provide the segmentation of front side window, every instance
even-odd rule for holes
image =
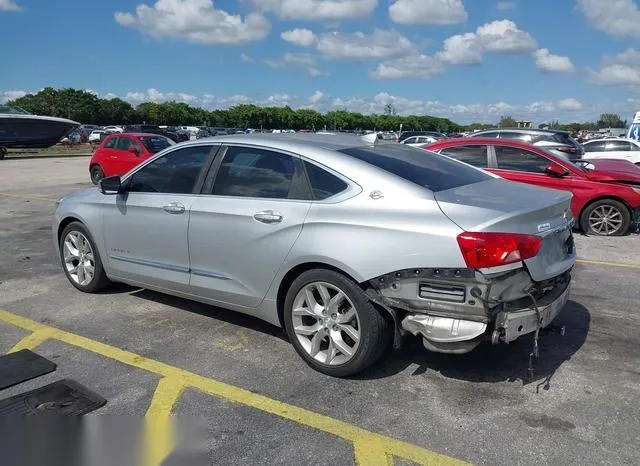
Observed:
[[[487,168],[487,145],[466,145],[464,146],[458,146],[446,148],[439,152],[442,154],[478,168]]]
[[[127,151],[131,145],[132,141],[130,138],[126,137],[119,137],[117,142],[115,145],[115,149],[118,150]]]
[[[348,188],[347,183],[325,170],[311,163],[305,162],[305,166],[311,185],[314,200],[323,200],[340,193]]]
[[[207,160],[212,148],[211,144],[178,149],[154,160],[135,173],[129,181],[128,192],[184,194],[192,193],[199,175]]]
[[[293,157],[282,153],[257,148],[233,147],[228,148],[215,179],[212,195],[280,199],[300,198],[293,188],[296,171],[296,163]]]
[[[629,151],[631,150],[630,143],[626,141],[610,141],[612,142],[607,142],[605,146],[605,151],[609,152],[616,151]]]
[[[513,147],[499,146],[494,146],[497,162],[498,169],[535,173],[545,173],[545,169],[551,162],[547,159],[530,151]]]

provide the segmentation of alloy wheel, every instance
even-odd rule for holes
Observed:
[[[66,236],[63,243],[63,255],[65,267],[69,275],[74,282],[82,286],[90,284],[94,277],[95,273],[95,264],[94,253],[90,243],[86,236],[78,231],[70,231]]]
[[[619,209],[614,206],[605,204],[597,207],[589,214],[589,225],[592,230],[593,231],[600,235],[608,236],[616,234],[623,227],[623,216]]]
[[[295,335],[301,345],[308,354],[319,362],[329,365],[338,365],[347,363],[355,356],[361,340],[361,327],[357,311],[352,302],[344,292],[334,285],[324,282],[313,282],[303,287],[296,296],[293,303],[292,320]]]

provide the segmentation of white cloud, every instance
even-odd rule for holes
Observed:
[[[331,20],[340,20],[365,18],[371,15],[377,7],[378,0],[250,0],[255,6],[263,11],[273,12],[282,18],[286,19],[309,20],[318,20],[322,21]]]
[[[305,68],[311,77],[316,77],[327,74],[317,69],[317,60],[315,56],[309,53],[285,53],[282,57],[275,59],[267,59],[263,62],[272,69],[291,68]]]
[[[404,24],[445,25],[449,25],[461,23],[467,20],[468,16],[461,0],[396,0],[389,8],[389,13],[390,17],[395,23]]]
[[[145,91],[127,92],[125,95],[125,100],[135,103],[147,102],[160,103],[170,101],[182,102],[193,105],[198,103],[199,101],[198,97],[187,93],[173,93],[175,92],[164,93],[154,88],[150,88]]]
[[[574,65],[568,57],[551,54],[548,49],[539,49],[533,54],[536,60],[536,66],[541,70],[547,72],[555,72],[566,73],[573,72],[575,69]]]
[[[356,60],[377,59],[384,60],[406,56],[415,53],[418,47],[395,30],[389,30],[375,29],[371,36],[361,32],[350,33],[334,32],[321,35],[316,42],[316,49],[327,58],[333,59]]]
[[[313,31],[307,29],[301,28],[297,28],[292,30],[283,32],[281,35],[282,39],[295,45],[306,47],[310,46],[315,42],[317,38]]]
[[[13,0],[0,0],[0,11],[10,11],[15,12],[20,11],[22,10],[20,6]]]
[[[27,93],[27,92],[20,90],[10,90],[6,91],[0,91],[0,104],[3,104],[9,101],[17,99],[23,97],[28,94]]]
[[[516,7],[515,3],[508,1],[499,1],[496,5],[496,9],[501,10],[506,10],[515,9]]]
[[[443,44],[443,50],[435,56],[441,60],[451,64],[460,65],[480,64],[485,52],[518,54],[535,50],[537,44],[535,39],[528,33],[520,29],[512,20],[502,20],[484,24],[478,27],[475,33],[468,33],[452,36],[446,39]]]
[[[630,36],[631,37],[640,37],[640,29],[637,24],[640,24],[640,9],[634,0],[578,0],[578,5],[588,22],[595,28],[608,34],[618,37]]]
[[[557,105],[559,109],[566,110],[571,110],[575,111],[580,110],[582,109],[582,105],[581,102],[574,98],[565,98],[567,99],[560,100]]]
[[[441,61],[433,57],[425,55],[410,55],[408,56],[380,63],[375,71],[370,73],[371,77],[378,79],[392,79],[415,78],[426,79],[444,72],[444,67]]]
[[[589,70],[589,80],[594,83],[605,86],[621,86],[637,88],[640,83],[640,51],[631,48],[613,57],[605,57],[601,66],[598,70]]]
[[[243,53],[240,56],[241,60],[246,63],[254,63],[255,61],[255,59],[251,56],[247,54]]]
[[[158,39],[168,37],[182,39],[192,43],[215,45],[235,45],[264,40],[270,32],[271,26],[269,22],[261,13],[251,13],[243,17],[239,15],[234,15],[215,8],[212,0],[158,0],[152,7],[144,4],[137,5],[135,14],[119,12],[115,13],[115,19],[120,25],[138,30],[142,33]]]
[[[312,96],[310,96],[308,100],[309,104],[316,105],[326,100],[326,97],[324,93],[318,90],[317,89]]]

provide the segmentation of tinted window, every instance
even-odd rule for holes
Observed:
[[[339,193],[345,190],[348,186],[345,182],[323,169],[311,163],[305,163],[306,170],[311,184],[314,200],[323,200]]]
[[[173,145],[173,141],[165,137],[159,136],[142,136],[138,138],[150,153],[155,153],[159,152],[172,145]]]
[[[207,159],[212,146],[208,145],[179,149],[171,152],[159,158],[148,164],[134,174],[127,190],[134,192],[155,192],[164,193],[187,194],[192,192],[200,172]]]
[[[122,150],[127,151],[130,146],[132,142],[133,141],[129,138],[125,137],[119,137],[117,142],[115,145],[115,149],[120,150]]]
[[[292,188],[296,166],[294,159],[288,155],[266,150],[240,147],[229,147],[225,155],[221,166],[216,176],[213,188],[213,195],[286,199],[298,196],[292,195]]]
[[[608,141],[610,142],[606,142],[605,149],[605,151],[609,152],[610,151],[627,151],[631,150],[630,143],[626,141]]]
[[[381,144],[375,147],[360,147],[344,149],[340,151],[384,170],[411,182],[435,192],[450,189],[492,179],[489,175],[475,169],[445,158],[433,153],[397,144]]]
[[[121,138],[115,137],[113,137],[105,142],[104,148],[108,148],[111,149],[115,148],[117,141]]]
[[[533,140],[533,136],[529,133],[523,132],[506,132],[504,131],[500,133],[500,138],[503,139],[516,139],[521,140],[526,142],[530,142]]]
[[[411,144],[416,142],[417,141],[417,137],[413,136],[405,139],[404,142],[406,144]]]
[[[551,163],[548,159],[532,152],[517,148],[498,146],[494,146],[497,160],[497,165],[499,169],[527,172],[536,173],[544,173],[546,167]]]
[[[475,137],[481,137],[494,138],[498,138],[500,133],[499,131],[489,131],[487,132],[475,133],[470,136]]]
[[[598,142],[585,143],[584,148],[585,152],[599,152],[604,151],[605,143],[605,141],[596,141]]]
[[[447,156],[479,168],[487,168],[487,145],[468,145],[466,146],[459,146],[447,148],[440,151],[440,153]]]

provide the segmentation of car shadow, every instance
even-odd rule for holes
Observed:
[[[214,306],[145,289],[129,287],[128,285],[121,285],[129,289],[127,293],[142,299],[177,308],[188,312],[215,319],[218,321],[227,323],[266,334],[288,342],[289,341],[283,329],[252,316]]]
[[[539,344],[539,358],[532,359],[533,375],[529,370],[529,358],[533,348],[533,335],[525,336],[510,344],[493,345],[488,342],[480,345],[472,351],[464,355],[453,355],[430,352],[423,348],[420,339],[409,336],[404,347],[398,351],[391,351],[373,368],[354,377],[356,379],[373,379],[386,378],[405,370],[412,365],[419,365],[410,375],[416,376],[432,371],[438,372],[444,377],[472,382],[496,383],[521,381],[523,385],[536,383],[538,389],[548,390],[551,385],[552,377],[560,366],[571,358],[585,343],[590,327],[590,313],[585,307],[574,301],[569,301],[564,309],[548,328],[541,330]],[[564,325],[566,334],[561,335],[561,330]]]

